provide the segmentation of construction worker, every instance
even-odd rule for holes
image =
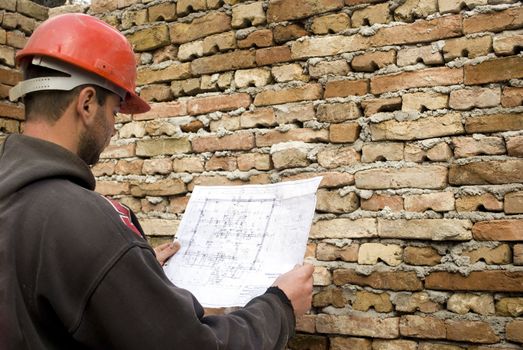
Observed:
[[[141,113],[149,110],[149,105],[135,93],[136,63],[131,47],[123,35],[102,21],[84,14],[66,14],[51,18],[40,25],[16,57],[25,77],[9,94],[13,101],[23,96],[26,116],[23,135],[9,135],[3,143],[0,152],[0,349],[7,349],[247,349],[282,349],[295,331],[295,318],[310,309],[312,293],[312,265],[300,266],[280,276],[264,294],[251,300],[245,307],[226,315],[205,316],[203,308],[190,292],[176,287],[166,277],[136,218],[128,208],[95,192],[95,181],[89,166],[95,163],[115,132],[115,113]],[[162,262],[176,251],[175,245],[160,250]]]

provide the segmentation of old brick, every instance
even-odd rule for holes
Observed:
[[[356,291],[356,298],[352,305],[353,309],[361,311],[368,311],[372,306],[375,311],[387,313],[393,311],[393,306],[390,300],[390,297],[388,293],[375,293],[364,291]]]
[[[495,240],[502,241],[523,240],[523,220],[512,220],[498,220],[477,222],[473,227],[472,232],[476,240]]]
[[[370,91],[375,94],[379,94],[387,92],[419,87],[427,87],[459,84],[463,83],[463,68],[456,68],[438,67],[436,68],[431,68],[414,71],[410,71],[372,77],[370,80]]]
[[[360,338],[348,337],[349,338],[343,337],[330,337],[330,350],[344,350],[348,349],[357,350],[371,350],[371,339]]]
[[[507,339],[515,342],[522,343],[523,343],[523,321],[521,320],[514,320],[510,322],[509,322],[506,327],[506,335]]]
[[[468,256],[472,265],[480,260],[484,261],[488,264],[494,264],[498,265],[509,264],[511,261],[511,257],[512,255],[510,247],[506,244],[502,244],[495,248],[483,247],[469,251],[463,252],[463,256]]]
[[[315,266],[313,274],[313,286],[327,286],[332,284],[332,279],[330,270],[328,268],[319,266]]]
[[[358,336],[365,336],[389,339],[397,338],[399,334],[399,318],[394,317],[381,319],[375,317],[351,316],[339,315],[341,316],[321,314],[317,316],[316,323],[316,328],[318,332],[323,333],[344,334]]]
[[[418,62],[422,62],[426,65],[438,65],[444,63],[443,57],[441,53],[438,48],[431,45],[424,45],[426,46],[406,48],[399,50],[397,54],[397,65],[400,67],[417,64]]]
[[[195,41],[186,43],[180,45],[178,49],[178,59],[181,61],[188,61],[203,56],[203,40],[199,40]]]
[[[352,174],[332,171],[333,172],[305,172],[294,175],[282,174],[282,181],[288,181],[304,179],[309,179],[313,177],[320,176],[324,177],[320,183],[320,188],[336,188],[354,184],[354,177]]]
[[[205,55],[230,50],[236,48],[236,37],[233,31],[223,33],[207,36],[203,40],[203,54]]]
[[[128,175],[126,174],[141,175],[142,173],[143,163],[144,161],[140,159],[136,160],[119,160],[116,165],[115,168],[115,173],[119,175]]]
[[[332,61],[321,61],[315,64],[310,64],[308,68],[310,76],[314,78],[320,78],[327,75],[342,76],[347,75],[350,70],[348,63],[344,60],[336,60]]]
[[[504,87],[502,91],[501,101],[501,105],[504,107],[514,107],[519,106],[523,104],[523,87]]]
[[[177,158],[173,160],[173,172],[183,172],[196,173],[204,171],[204,161],[199,157],[195,157],[191,156],[189,157]]]
[[[178,0],[176,4],[176,11],[180,16],[184,16],[192,12],[202,11],[207,9],[207,5],[206,0]]]
[[[469,211],[503,211],[503,202],[497,199],[493,194],[489,193],[483,193],[485,194],[473,195],[464,195],[456,199],[456,209],[458,212]]]
[[[516,136],[508,138],[506,145],[507,147],[507,152],[509,156],[519,157],[523,157],[523,136]]]
[[[403,219],[392,220],[384,219],[378,219],[378,236],[384,238],[422,239],[438,241],[445,240],[453,240],[462,241],[469,240],[473,237],[471,232],[472,224],[469,220],[455,219],[413,219],[409,220]]]
[[[133,46],[133,49],[138,52],[151,50],[168,45],[170,42],[169,34],[167,25],[159,25],[139,30],[128,36],[128,39]]]
[[[369,91],[369,83],[367,79],[361,80],[345,80],[331,81],[326,84],[324,97],[327,98],[337,97],[356,96],[361,96],[367,94]]]
[[[456,293],[449,298],[447,302],[447,309],[453,312],[460,314],[465,314],[471,311],[475,312],[482,315],[490,315],[494,314],[494,298],[490,295],[480,295],[461,293]]]
[[[309,37],[302,40],[294,41],[291,46],[292,55],[292,59],[301,59],[311,57],[321,57],[338,55],[338,54],[346,52],[351,52],[365,49],[369,47],[368,39],[359,35],[348,36],[340,35],[331,35],[333,36],[321,37]]]
[[[363,286],[368,286],[377,289],[388,289],[398,291],[417,291],[422,290],[423,286],[421,280],[417,277],[415,272],[397,271],[375,271],[368,275],[362,275],[351,269],[338,269],[333,271],[333,282],[337,285],[353,284]]]
[[[377,211],[381,210],[385,208],[388,208],[393,211],[399,211],[403,210],[403,198],[400,196],[395,196],[381,195],[374,193],[371,198],[367,199],[361,199],[361,210]]]
[[[351,143],[356,141],[359,137],[361,126],[357,123],[344,123],[340,124],[331,124],[329,128],[329,139],[331,143]]]
[[[372,346],[373,350],[418,350],[418,343],[414,341],[410,340],[400,340],[402,339],[394,340],[383,340],[375,339]]]
[[[262,109],[258,109],[253,111],[249,111],[244,113],[240,116],[240,124],[241,128],[246,128],[265,127],[276,126],[276,117],[273,109],[269,108],[264,108]]]
[[[275,105],[274,109],[276,116],[276,122],[279,124],[302,123],[306,121],[313,120],[315,116],[315,112],[314,107],[312,103],[306,103],[304,104],[292,104],[276,106]]]
[[[117,145],[111,144],[107,147],[106,147],[100,156],[101,160],[102,159],[123,158],[136,156],[135,155],[136,144],[129,144]]]
[[[165,212],[166,209],[168,204],[168,200],[162,199],[159,201],[155,199],[151,199],[145,198],[140,200],[141,208],[141,212],[146,213],[156,212],[156,213],[160,212],[161,213]],[[172,235],[172,231],[170,235],[171,237]]]
[[[310,238],[314,239],[321,238],[356,238],[377,237],[377,233],[376,220],[369,218],[358,219],[354,220],[346,218],[339,218],[335,219],[318,221],[313,224],[311,229]]]
[[[262,30],[257,30],[250,33],[243,39],[238,40],[237,43],[238,48],[249,48],[254,47],[259,48],[268,47],[273,45],[273,35],[272,30],[268,29],[260,29]]]
[[[217,54],[212,56],[199,58],[191,62],[191,69],[192,73],[197,75],[214,73],[219,72],[249,68],[256,66],[256,55],[255,51],[240,50],[229,53]]]
[[[143,161],[143,166],[142,170],[144,174],[168,174],[172,172],[172,160],[168,158],[161,159],[147,159]]]
[[[448,95],[440,93],[430,92],[418,92],[414,93],[410,93],[402,95],[402,104],[401,111],[412,111],[421,112],[425,110],[435,110],[440,109],[447,108],[449,99]]]
[[[467,85],[475,85],[508,80],[523,77],[523,57],[509,57],[505,58],[501,58],[484,61],[475,65],[468,64],[464,66],[464,83]]]
[[[256,146],[260,147],[269,146],[277,143],[284,142],[292,141],[313,142],[328,142],[328,131],[323,129],[317,130],[305,128],[301,128],[299,129],[292,129],[288,131],[284,132],[276,130],[272,130],[265,133],[261,133],[256,135]]]
[[[288,23],[290,24],[278,25],[273,28],[273,34],[275,42],[279,44],[292,40],[294,40],[304,36],[307,36],[308,34],[307,30],[300,24],[294,23]]]
[[[343,122],[347,120],[351,120],[359,118],[362,115],[356,103],[352,101],[347,103],[329,104],[323,104],[318,106],[317,111],[317,120],[322,122],[337,123]]]
[[[195,133],[199,130],[205,127],[202,121],[198,120],[192,120],[188,122],[181,125],[180,126],[181,131],[184,132],[191,133]]]
[[[473,271],[468,276],[464,276],[458,273],[440,272],[431,272],[425,279],[425,288],[429,289],[444,290],[478,291],[499,292],[520,292],[523,281],[523,272],[513,271],[497,270],[495,271]]]
[[[328,338],[323,336],[315,335],[311,335],[297,334],[296,336],[292,337],[287,345],[290,350],[308,349],[311,350],[328,350]]]
[[[9,119],[4,119],[0,118],[0,131],[10,134],[13,133],[19,133],[20,129],[20,122],[15,120]]]
[[[306,84],[299,87],[294,88],[290,88],[278,90],[266,90],[261,92],[257,94],[254,101],[254,105],[259,106],[288,103],[291,102],[320,99],[322,94],[322,89],[321,84]]]
[[[247,154],[242,154],[238,156],[237,160],[238,164],[238,169],[242,171],[247,171],[251,169],[264,170],[269,170],[272,168],[270,159],[270,155],[266,154],[256,153],[245,153]]]
[[[321,212],[342,213],[347,213],[352,212],[358,209],[359,205],[359,199],[355,192],[351,192],[343,196],[337,191],[332,191],[323,189],[319,189],[317,193],[317,201],[316,210]]]
[[[446,142],[440,142],[428,148],[418,143],[408,143],[405,145],[404,156],[405,161],[422,162],[426,160],[435,161],[449,161],[452,157],[452,151],[449,146]]]
[[[358,257],[358,264],[369,265],[373,265],[377,264],[379,260],[390,266],[396,266],[402,263],[402,248],[398,245],[391,244],[371,243],[365,243],[360,246]]]
[[[16,31],[10,31],[6,33],[6,42],[8,46],[11,46],[18,49],[22,49],[25,45],[28,39],[22,32]],[[0,38],[0,42],[1,44],[1,40]],[[0,36],[1,38],[1,33]]]
[[[515,192],[511,192],[506,194],[504,198],[504,209],[505,213],[510,214],[516,214],[523,213],[523,192],[521,191],[517,191]]]
[[[191,152],[191,146],[189,140],[186,138],[170,138],[168,139],[161,139],[141,140],[137,142],[136,155],[141,156],[171,155],[173,154]]]
[[[494,52],[498,55],[513,55],[517,53],[518,48],[523,47],[523,29],[518,31],[508,31],[494,36],[493,41],[493,46]]]
[[[99,162],[92,166],[91,169],[92,172],[95,177],[103,176],[107,175],[110,176],[114,174],[114,172],[116,163],[115,159],[111,161],[103,162]]]
[[[378,23],[389,23],[392,19],[389,8],[389,4],[385,2],[380,4],[374,5],[369,6],[362,9],[358,9],[353,12],[352,17],[352,26],[356,28],[367,25],[372,25]]]
[[[523,315],[523,297],[504,297],[499,300],[496,304],[495,308],[498,315],[505,316],[517,317]]]
[[[358,256],[359,244],[350,244],[339,247],[335,245],[327,243],[319,243],[317,247],[316,254],[316,259],[324,261],[329,261],[340,260],[350,262],[355,262],[358,260]]]
[[[387,66],[395,63],[396,55],[395,50],[389,50],[387,51],[376,51],[362,54],[362,55],[355,56],[351,62],[351,66],[354,71],[372,72]]]
[[[487,55],[491,50],[492,44],[492,40],[491,36],[488,35],[484,36],[480,36],[471,38],[465,37],[450,39],[446,41],[442,49],[444,59],[448,62],[453,60],[457,58],[463,57],[474,58]]]
[[[175,20],[177,16],[176,9],[177,4],[173,3],[161,3],[153,5],[147,8],[148,18],[150,22],[159,21],[164,21],[169,22]],[[139,25],[142,23],[137,23],[135,24]]]
[[[449,169],[449,183],[455,185],[469,185],[519,183],[523,182],[523,162],[520,160],[510,160],[496,161],[491,161],[475,162],[464,164],[452,164]]]
[[[339,288],[326,288],[313,296],[313,306],[318,307],[323,307],[327,306],[332,305],[336,307],[344,307],[346,303],[346,300],[343,294],[343,291]]]
[[[442,166],[434,165],[428,166],[407,167],[398,169],[392,168],[377,168],[359,171],[355,175],[356,187],[362,189],[380,189],[403,188],[412,188],[441,189],[447,186],[447,168]]]
[[[442,13],[446,13],[450,12],[455,13],[459,13],[463,9],[468,9],[472,10],[477,6],[483,5],[487,5],[487,0],[438,0],[439,10]]]
[[[168,101],[172,100],[173,96],[170,86],[161,84],[155,84],[149,85],[141,89],[140,93],[140,97],[145,100],[150,102],[154,101],[159,102]]]
[[[214,13],[209,13],[201,17],[195,18],[191,23],[175,23],[169,25],[170,38],[172,43],[177,44],[181,44],[214,34],[224,32],[231,29],[231,18],[223,12],[212,12]]]
[[[439,319],[435,317],[425,316],[407,315],[401,317],[400,324],[399,323],[400,330],[400,334],[403,336],[419,338],[440,339],[446,339],[446,329],[444,320]]]
[[[163,135],[172,136],[179,132],[179,129],[168,120],[153,120],[145,123],[145,130],[148,135],[153,136],[161,136]]]
[[[95,191],[105,196],[121,195],[130,193],[130,183],[124,183],[116,181],[97,181]]]
[[[267,69],[261,68],[252,68],[254,69],[238,70],[235,72],[234,79],[235,83],[238,88],[243,88],[251,86],[260,87],[267,85],[271,82],[271,71]]]
[[[238,133],[221,137],[213,136],[205,136],[197,137],[191,140],[192,145],[194,152],[200,153],[203,152],[215,151],[232,150],[251,150],[254,146],[254,136],[252,133],[248,133],[242,132],[243,133]]]
[[[229,111],[234,110],[240,108],[245,108],[249,106],[251,102],[251,99],[249,95],[245,93],[237,93],[239,94],[227,95],[220,95],[207,97],[197,98],[188,101],[187,106],[188,114],[193,115],[204,114],[217,111]]]
[[[332,147],[321,150],[318,154],[318,164],[327,169],[334,168],[356,164],[360,161],[360,155],[354,148],[350,147]]]
[[[16,85],[21,79],[22,81],[22,75],[20,71],[12,69],[0,67],[0,83],[1,83],[12,86]]]
[[[498,32],[506,30],[515,29],[523,26],[523,7],[516,7],[496,12],[486,13],[479,13],[469,17],[465,17],[463,20],[463,32],[466,34],[486,31],[493,32]]]
[[[461,158],[474,156],[479,155],[494,155],[505,154],[506,152],[505,144],[502,138],[498,137],[461,137],[459,138],[455,138],[451,141],[454,147],[454,156],[457,158]]]
[[[271,0],[267,12],[267,21],[270,23],[303,18],[330,11],[341,9],[344,5],[343,0],[306,0],[299,2],[299,3],[293,0]]]
[[[143,228],[147,235],[158,236],[173,236],[175,233],[179,225],[179,220],[155,219],[145,219],[140,221]]]
[[[475,88],[467,89],[455,90],[450,93],[449,103],[449,107],[458,110],[469,110],[473,108],[481,108],[494,107],[500,105],[501,96],[501,92],[499,88],[495,89],[473,87]]]
[[[16,12],[16,8],[17,0],[6,0],[1,2],[0,5],[0,9],[7,10],[12,12]]]
[[[345,13],[337,13],[318,17],[314,18],[311,25],[312,32],[316,34],[331,34],[341,32],[349,28],[350,26],[350,17]]]
[[[311,333],[315,333],[315,316],[306,314],[296,318],[296,330],[302,332]]]
[[[0,45],[0,62],[10,67],[15,67],[15,49],[11,47],[7,46]]]
[[[403,292],[405,293],[399,293],[393,298],[393,302],[395,305],[397,311],[406,312],[414,312],[418,310],[424,313],[434,313],[440,309],[440,305],[432,301],[426,292],[409,293]]]
[[[122,13],[121,24],[121,29],[128,29],[134,26],[134,25],[138,26],[142,26],[148,22],[148,9],[144,9],[140,10],[127,10]],[[151,22],[157,21],[156,19],[152,19]]]
[[[404,249],[404,254],[403,259],[406,264],[418,266],[433,266],[439,264],[441,261],[441,257],[437,251],[437,250],[431,247],[423,247],[409,246]]]
[[[368,143],[363,145],[362,150],[362,156],[361,161],[366,163],[370,163],[378,161],[399,161],[403,159],[404,144],[400,143],[386,142],[381,143]]]
[[[399,20],[411,22],[419,18],[425,18],[434,13],[438,11],[438,7],[437,0],[408,0],[400,6],[394,10],[394,19]]]
[[[37,3],[27,0],[17,0],[17,4],[16,11],[29,17],[37,19],[42,21],[48,19],[48,11],[49,9],[45,6],[40,5]]]
[[[409,211],[422,212],[428,210],[432,210],[437,212],[441,212],[450,211],[454,210],[454,202],[455,204],[454,195],[452,192],[441,192],[437,193],[433,193],[419,194],[409,195],[405,196],[405,210]]]
[[[263,8],[263,3],[259,2],[248,4],[240,4],[233,6],[232,11],[232,21],[231,23],[233,28],[239,28],[253,26],[257,26],[265,23],[266,19],[265,12]]]
[[[523,115],[520,113],[504,113],[500,114],[486,115],[465,118],[465,130],[469,133],[481,133],[505,131],[518,130],[523,129]]]
[[[281,148],[277,149],[273,146],[271,149],[271,158],[275,168],[278,169],[283,169],[300,167],[304,167],[309,166],[310,162],[307,157],[308,151],[307,147],[303,147],[303,143],[293,143],[288,144],[284,143],[277,145],[285,145],[285,148]]]
[[[153,196],[165,196],[181,194],[186,192],[187,190],[185,183],[179,179],[162,179],[164,180],[159,180],[153,183],[139,183],[131,185],[131,194],[136,197]]]
[[[402,97],[394,97],[392,98],[373,98],[362,101],[361,105],[364,111],[364,116],[371,116],[376,113],[383,112],[391,112],[396,110],[400,110],[402,105]]]
[[[235,157],[221,156],[213,155],[206,163],[204,168],[208,171],[224,170],[225,171],[233,171],[237,169],[237,162]]]
[[[479,321],[446,320],[447,339],[457,341],[464,341],[478,343],[485,343],[489,344],[498,342],[499,338],[489,324],[485,322]]]
[[[275,81],[279,83],[287,82],[292,81],[303,81],[305,82],[309,80],[309,77],[303,73],[303,69],[300,64],[295,63],[293,64],[283,65],[281,66],[273,67],[271,71]]]
[[[6,29],[19,29],[27,35],[31,35],[35,29],[37,25],[37,20],[25,16],[19,13],[15,13],[5,12],[3,18],[2,27]]]
[[[270,65],[278,63],[286,62],[291,60],[291,51],[288,46],[276,46],[278,47],[265,48],[256,50],[255,57],[256,64],[260,66],[266,65]]]
[[[144,85],[153,83],[164,82],[168,82],[172,80],[186,79],[191,76],[191,67],[190,63],[179,63],[177,64],[170,64],[167,68],[159,69],[154,70],[149,68],[144,68],[138,69],[137,74],[137,79],[136,81],[137,85]]]
[[[439,117],[427,117],[414,120],[398,121],[394,119],[388,120],[370,125],[371,136],[373,141],[386,140],[407,140],[422,139],[445,136],[460,134],[465,132],[461,120],[461,115],[457,113],[450,113]]]

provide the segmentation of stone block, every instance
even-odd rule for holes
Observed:
[[[291,61],[291,51],[288,46],[278,46],[274,47],[266,48],[256,50],[255,59],[257,66],[269,65]]]
[[[399,333],[399,318],[394,317],[381,319],[381,318],[362,316],[331,315],[323,314],[317,315],[316,324],[317,332],[331,334],[342,334],[356,336],[364,336],[388,339],[393,339],[398,337]]]
[[[308,31],[301,24],[297,23],[287,23],[289,24],[278,25],[273,28],[273,36],[276,43],[280,44],[303,37],[308,35]]]
[[[393,211],[399,211],[403,210],[403,198],[400,196],[395,196],[381,195],[375,193],[368,199],[361,198],[361,209],[371,211],[379,211],[383,209],[387,208]]]
[[[391,98],[373,98],[361,101],[361,105],[364,111],[364,116],[371,116],[374,114],[381,112],[390,112],[398,110],[401,110],[402,106],[402,97],[395,97]]]
[[[490,32],[499,32],[507,30],[516,29],[520,28],[523,24],[523,7],[514,7],[503,10],[486,13],[479,13],[469,17],[465,17],[463,20],[463,32],[467,34],[487,31]]]
[[[494,36],[493,41],[493,48],[494,52],[498,55],[514,55],[518,52],[518,48],[523,47],[523,30],[516,31],[508,31]]]
[[[256,55],[255,51],[240,50],[229,53],[217,54],[212,56],[199,58],[191,62],[191,72],[196,75],[208,74],[227,71],[232,71],[240,69],[251,68],[256,66]]]
[[[273,35],[272,30],[268,29],[262,29],[251,32],[243,39],[237,40],[237,46],[242,49],[249,48],[253,47],[258,48],[268,47],[273,45]]]
[[[361,126],[355,122],[350,123],[331,124],[329,127],[329,141],[334,144],[339,143],[352,143],[356,141],[359,137],[361,129]]]
[[[510,57],[493,59],[484,61],[475,65],[464,65],[464,83],[467,85],[476,85],[503,81],[523,77],[523,57],[519,57]]]

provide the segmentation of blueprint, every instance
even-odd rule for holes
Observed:
[[[316,205],[316,192],[322,177],[265,185],[223,186],[195,186],[177,233],[177,238],[181,244],[181,250],[170,259],[164,268],[167,275],[176,286],[191,291],[204,307],[220,307],[243,306],[252,298],[265,292],[278,276],[303,262],[308,237]]]

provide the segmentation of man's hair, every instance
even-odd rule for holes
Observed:
[[[111,92],[101,87],[94,85],[81,85],[69,91],[53,90],[43,90],[29,93],[25,95],[23,101],[25,105],[25,113],[26,121],[32,120],[35,115],[43,117],[49,122],[57,122],[70,104],[83,88],[87,86],[91,86],[95,89],[97,102],[100,106],[104,104]],[[63,76],[67,76],[65,73],[39,66],[29,64],[25,70],[24,75],[24,79],[29,79],[42,77]]]

